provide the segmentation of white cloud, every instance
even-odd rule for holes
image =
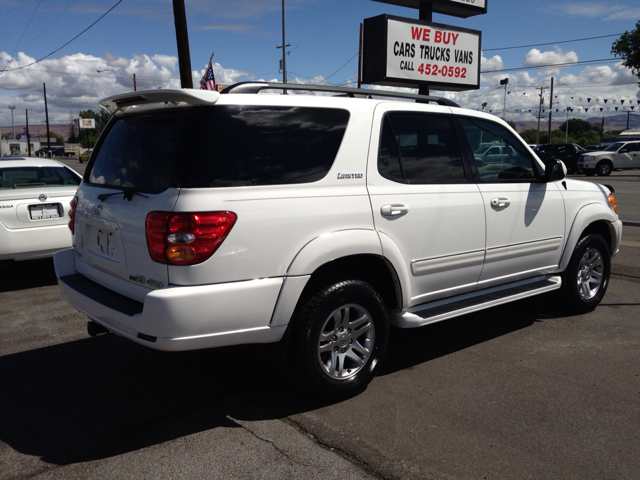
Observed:
[[[640,8],[636,5],[625,5],[620,2],[595,2],[570,2],[562,4],[553,5],[552,10],[564,14],[574,17],[598,18],[604,20],[627,20],[630,18],[635,18],[640,17]]]
[[[534,66],[553,65],[564,64],[578,61],[578,56],[574,51],[565,52],[558,48],[556,50],[543,52],[537,49],[531,49],[526,55],[523,64],[525,66],[536,67]]]

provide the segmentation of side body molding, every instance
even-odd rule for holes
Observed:
[[[612,244],[612,255],[618,252],[619,246],[621,223],[614,212],[606,205],[602,203],[593,203],[583,206],[577,213],[570,228],[562,257],[559,266],[559,271],[564,271],[567,267],[576,245],[585,229],[591,224],[598,221],[605,221],[608,225],[610,234],[610,238],[606,239]]]

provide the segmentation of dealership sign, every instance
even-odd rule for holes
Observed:
[[[387,15],[381,15],[364,20],[364,40],[363,83],[416,88],[425,85],[438,90],[455,91],[478,89],[480,84],[481,42],[481,32],[452,26]]]
[[[79,121],[79,128],[84,129],[95,129],[95,121],[94,119],[80,118]]]

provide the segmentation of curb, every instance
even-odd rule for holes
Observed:
[[[625,226],[633,226],[640,227],[640,222],[636,221],[624,221],[623,219],[622,224]]]

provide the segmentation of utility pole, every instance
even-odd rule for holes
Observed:
[[[281,67],[283,74],[283,83],[286,84],[287,82],[286,57],[286,47],[291,46],[286,43],[285,20],[285,0],[282,0],[282,46],[278,46],[275,48],[282,48],[282,54]],[[283,94],[287,94],[287,89],[283,90]]]
[[[46,119],[47,133],[47,152],[46,157],[50,157],[51,153],[50,136],[49,126],[48,111],[47,100],[46,89],[46,85],[47,84],[43,83],[44,94],[45,110]]]
[[[568,133],[569,119],[569,115],[570,107],[566,107],[566,111],[567,115],[566,120],[565,143],[568,143]]]
[[[543,94],[546,87],[537,87],[537,89],[540,89],[540,100],[539,105],[538,120],[537,135],[537,139],[536,143],[540,145],[540,123],[542,112],[543,101],[544,99]]]
[[[11,111],[12,125],[13,136],[12,137],[15,141],[15,131],[14,120],[14,116],[13,114],[16,107],[15,105],[8,105],[8,107]]]
[[[133,81],[134,91],[137,91],[136,76],[135,72],[133,75]]]
[[[28,113],[28,109],[25,109],[26,121],[26,129],[27,141],[28,153],[28,157],[32,156],[31,155],[31,148],[29,130]]]
[[[548,143],[551,143],[552,120],[553,99],[553,95],[554,77],[551,77],[550,98],[549,108],[550,108],[549,116],[548,137]]]
[[[175,25],[179,64],[181,83],[181,88],[193,88],[188,35],[184,0],[173,0],[174,20]]]

